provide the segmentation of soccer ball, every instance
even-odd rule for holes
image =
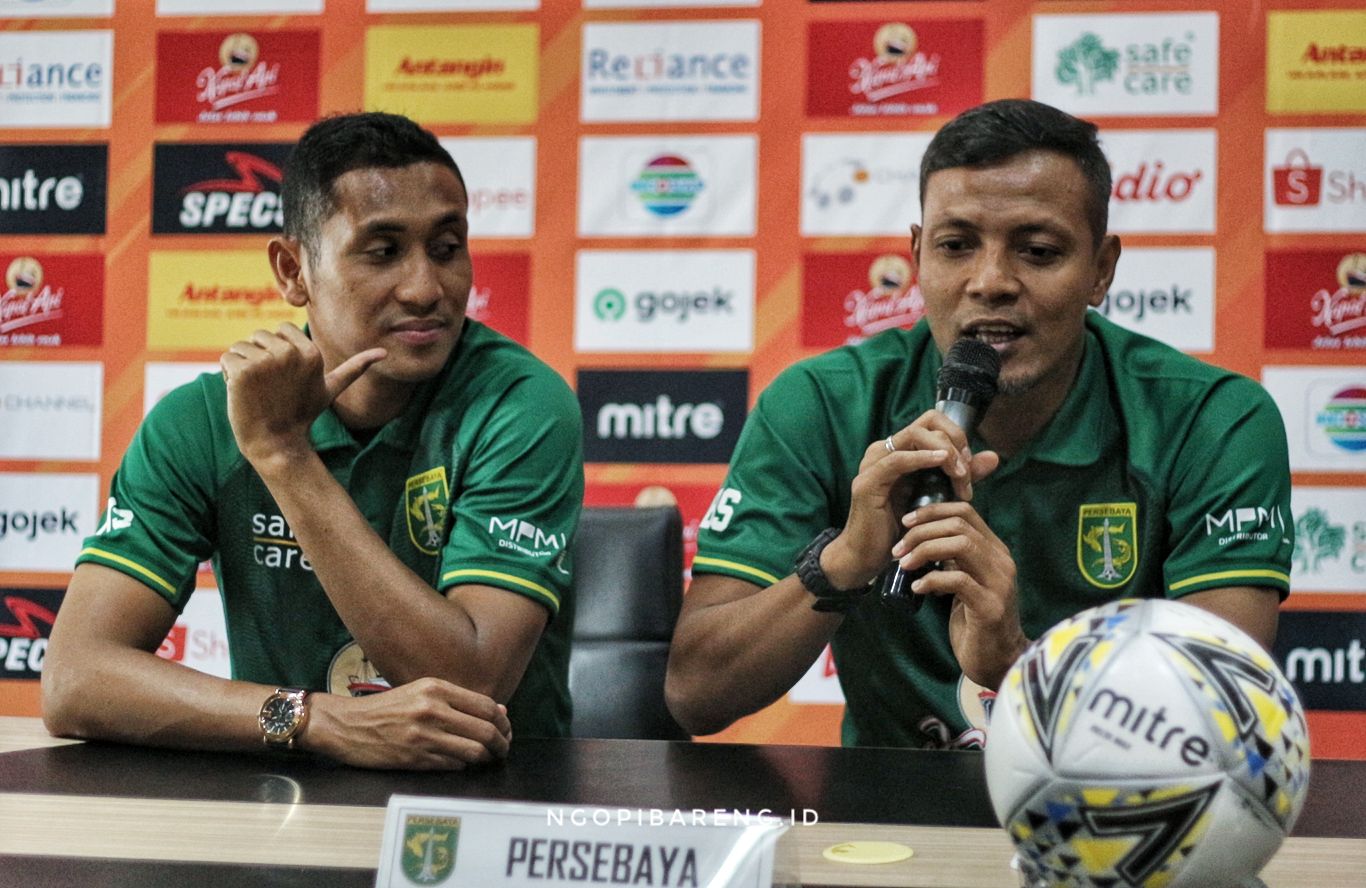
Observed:
[[[1302,808],[1309,777],[1309,743],[1303,709],[1291,685],[1258,643],[1226,621],[1199,608],[1171,601],[1125,599],[1087,610],[1057,625],[1032,644],[1008,672],[992,710],[985,755],[987,782],[995,813],[1017,845],[1017,862],[1029,884],[1062,888],[1230,888],[1250,882],[1277,850]]]

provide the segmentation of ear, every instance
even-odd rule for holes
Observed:
[[[303,308],[308,302],[308,293],[304,273],[305,260],[300,242],[294,239],[278,236],[272,238],[268,244],[268,255],[271,267],[283,298],[291,305]]]
[[[1105,235],[1096,253],[1096,281],[1095,286],[1087,303],[1093,307],[1099,307],[1102,303],[1112,284],[1121,251],[1120,239],[1114,235]]]
[[[912,278],[918,280],[920,263],[919,254],[922,242],[923,229],[920,225],[912,224],[911,229],[911,245],[910,256],[912,271]]]

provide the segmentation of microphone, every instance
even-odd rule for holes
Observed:
[[[969,434],[996,394],[1000,363],[999,355],[992,347],[976,339],[961,338],[951,347],[937,376],[936,408]],[[931,562],[911,571],[898,568],[887,575],[880,597],[883,604],[914,614],[921,606],[924,597],[912,593],[910,587],[913,582],[932,570],[941,569],[941,562]],[[951,479],[941,468],[920,470],[910,476],[910,500],[904,512],[918,509],[924,506],[956,499]]]

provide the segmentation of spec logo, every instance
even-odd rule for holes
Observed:
[[[282,229],[283,215],[281,195],[282,168],[292,147],[286,143],[253,143],[249,144],[157,144],[154,150],[153,234],[186,234],[278,233]]]
[[[50,632],[64,593],[58,589],[0,589],[0,679],[36,679],[40,677]]]

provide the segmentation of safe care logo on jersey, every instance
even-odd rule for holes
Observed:
[[[414,885],[432,885],[443,881],[453,872],[460,828],[461,818],[419,815],[407,815],[404,820],[403,847],[401,866],[403,873]]]
[[[415,547],[429,555],[437,555],[442,545],[448,509],[449,492],[445,467],[440,466],[409,478],[405,484],[405,514],[409,536]]]
[[[320,38],[317,30],[249,32],[160,32],[157,37],[156,123],[251,124],[312,121],[318,114]]]
[[[1080,507],[1077,542],[1077,561],[1079,569],[1088,582],[1100,588],[1111,589],[1121,586],[1131,579],[1138,565],[1137,503],[1122,503],[1085,504]]]
[[[4,288],[0,295],[0,347],[53,347],[102,344],[104,257],[94,254],[36,254],[14,255],[0,254],[0,268],[5,269]]]
[[[924,302],[913,276],[910,261],[901,254],[867,252],[852,254],[807,254],[803,256],[802,307],[801,334],[803,347],[829,348],[855,343],[888,329],[912,327],[924,315]]]
[[[365,34],[365,107],[400,111],[425,124],[459,124],[482,123],[525,124],[536,122],[538,106],[539,27],[533,24],[459,26],[370,26]]]
[[[756,21],[589,23],[583,26],[581,94],[581,119],[585,122],[612,122],[681,120],[756,120],[758,113],[759,44],[760,24]]]
[[[1083,117],[1097,116],[1212,115],[1218,112],[1219,21],[1217,13],[1165,13],[1036,15],[1033,20],[1033,98]]]
[[[264,512],[256,512],[251,519],[252,545],[252,556],[255,563],[266,568],[291,570],[297,568],[311,573],[313,569],[283,516]]]
[[[252,143],[248,144],[157,144],[154,149],[154,186],[152,232],[158,234],[204,234],[279,233],[283,220],[281,194],[282,168],[292,147],[289,143]]]
[[[111,113],[113,35],[111,31],[51,31],[18,33],[11,31],[0,33],[0,119],[6,128],[33,127],[109,127]]]
[[[981,20],[930,20],[915,22],[914,26],[903,21],[814,22],[809,25],[807,48],[807,113],[812,116],[848,116],[852,117],[952,115],[982,102],[983,26]]]
[[[1316,11],[1271,11],[1267,13],[1266,108],[1272,113],[1366,113],[1366,11],[1339,9]]]
[[[1266,283],[1265,294],[1266,321],[1264,338],[1267,348],[1308,348],[1331,351],[1366,349],[1366,252],[1347,252],[1328,250],[1268,252],[1265,258]]]

